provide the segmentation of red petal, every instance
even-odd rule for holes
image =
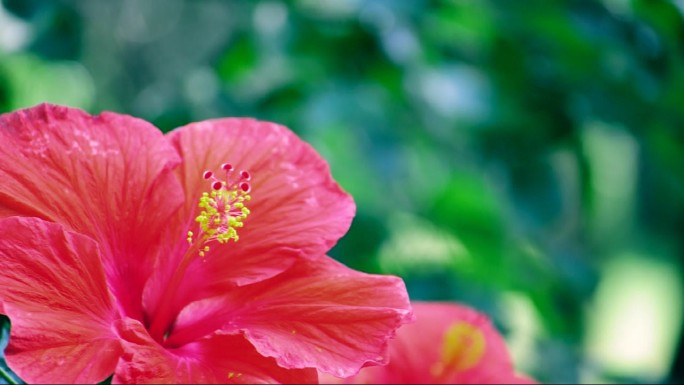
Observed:
[[[142,287],[152,265],[151,257],[161,234],[167,233],[168,219],[183,202],[182,191],[171,170],[179,161],[178,155],[155,127],[139,119],[113,113],[91,116],[77,109],[44,104],[36,107],[0,116],[0,218],[12,215],[33,216],[63,224],[68,228],[93,237],[100,245],[106,273],[116,297],[131,316],[141,318],[140,301]]]
[[[4,311],[12,322],[10,340],[6,352],[6,358],[10,367],[25,381],[56,383],[74,382],[79,383],[102,381],[111,374],[121,353],[118,337],[113,333],[112,324],[118,316],[112,304],[112,299],[106,284],[97,246],[90,238],[68,231],[60,225],[33,218],[12,217],[0,220],[0,299],[4,304]]]
[[[317,383],[317,375],[314,369],[285,369],[277,365],[274,359],[261,356],[241,335],[213,335],[172,350],[166,350],[154,341],[138,321],[128,319],[120,324],[120,332],[123,339],[124,354],[116,369],[113,383],[245,383],[249,384],[264,383]]]
[[[525,383],[525,379],[514,374],[512,364],[504,341],[486,316],[466,307],[450,303],[434,303],[412,302],[417,322],[403,327],[398,331],[396,339],[390,342],[390,363],[385,366],[370,367],[362,369],[356,376],[343,380],[335,379],[326,375],[321,375],[321,381],[340,383],[382,383],[415,384],[438,383],[446,384]]]
[[[411,317],[408,297],[402,280],[395,277],[366,274],[349,269],[328,257],[313,261],[302,261],[283,274],[263,282],[237,288],[225,297],[209,299],[193,303],[182,311],[177,321],[176,328],[169,339],[170,343],[179,343],[222,326],[227,330],[241,330],[261,354],[275,358],[280,366],[291,368],[313,367],[340,376],[353,376],[365,363],[384,363],[387,359],[386,351],[387,340],[393,336],[396,329]]]

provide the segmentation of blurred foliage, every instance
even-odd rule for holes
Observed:
[[[286,124],[323,154],[340,184],[354,196],[359,209],[351,229],[330,254],[356,269],[403,276],[413,299],[459,300],[488,313],[509,339],[518,366],[543,382],[684,382],[684,350],[681,340],[684,206],[684,7],[681,2],[658,0],[499,0],[310,0],[292,1],[152,0],[92,1],[3,0],[4,11],[0,16],[0,110],[8,111],[46,101],[67,104],[96,112],[109,109],[147,119],[166,131],[192,121],[223,116],[251,116]],[[622,271],[610,267],[636,254],[672,273],[667,300],[646,298],[644,303],[662,304],[650,310],[650,324],[620,316],[622,308],[643,302],[596,299],[602,283]],[[598,330],[604,312],[637,326],[624,341],[642,340],[656,331],[667,337],[658,345],[639,345],[658,358],[654,367],[635,363],[626,369],[611,364],[611,351],[600,355],[589,347],[614,324]],[[614,281],[649,291],[660,275],[647,282],[637,271]]]
[[[0,352],[3,352],[6,346],[8,341],[9,331],[9,321],[6,316],[0,314]],[[0,356],[0,384],[5,384],[13,382],[19,382],[18,380],[9,369],[3,357]]]

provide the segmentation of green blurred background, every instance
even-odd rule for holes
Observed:
[[[489,314],[506,337],[518,368],[542,382],[684,382],[683,305],[684,209],[684,1],[640,0],[565,1],[557,0],[303,0],[299,1],[143,0],[2,0],[0,11],[0,112],[5,112],[47,101],[80,107],[94,113],[109,109],[147,119],[165,131],[189,122],[224,116],[250,116],[283,123],[313,145],[329,162],[334,176],[355,198],[359,210],[350,230],[330,254],[352,267],[369,272],[396,274],[405,279],[412,299],[461,301]]]

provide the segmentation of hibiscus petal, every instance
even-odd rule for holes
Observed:
[[[92,239],[66,230],[60,225],[33,218],[12,217],[0,220],[0,299],[12,324],[9,344],[6,350],[6,360],[14,372],[27,382],[52,383],[81,383],[102,381],[111,374],[121,353],[121,348],[112,325],[117,316],[105,279],[97,246]]]
[[[118,325],[123,341],[124,353],[116,369],[113,383],[244,383],[248,384],[265,383],[317,383],[317,372],[312,369],[285,369],[277,365],[274,359],[260,355],[242,335],[214,335],[188,344],[176,349],[166,350],[153,340],[140,322],[128,318]]]
[[[141,317],[140,302],[142,287],[152,265],[151,258],[161,235],[166,233],[168,220],[183,202],[180,185],[171,170],[180,161],[176,152],[168,143],[158,129],[146,122],[128,116],[111,113],[92,116],[78,109],[44,104],[39,106],[6,114],[0,116],[0,217],[15,215],[37,217],[63,224],[68,228],[93,237],[100,245],[106,273],[116,297],[131,316]],[[183,234],[175,234],[175,238],[182,238]]]
[[[197,258],[191,263],[173,300],[173,311],[159,314],[160,304],[170,302],[162,298],[185,250],[169,252],[165,262],[156,269],[145,290],[143,300],[148,313],[154,317],[164,317],[162,323],[168,324],[181,308],[192,301],[221,294],[235,285],[244,285],[272,277],[289,268],[299,258],[316,258],[324,255],[347,230],[355,212],[355,206],[351,197],[333,181],[327,163],[311,147],[286,128],[275,124],[247,119],[221,119],[190,124],[173,131],[167,136],[183,158],[182,165],[177,170],[178,177],[184,187],[186,198],[185,210],[179,214],[179,221],[187,226],[196,226],[194,219],[197,215],[198,198],[210,188],[210,183],[202,177],[205,170],[212,170],[220,177],[225,177],[225,172],[219,172],[223,163],[230,162],[235,166],[234,175],[242,169],[250,171],[251,199],[247,205],[251,212],[245,221],[245,227],[238,229],[240,240],[222,245],[214,243],[204,258]],[[182,247],[188,248],[185,237],[181,237]]]
[[[328,257],[314,261],[301,261],[286,272],[269,280],[235,289],[226,296],[199,301],[188,306],[180,314],[169,342],[178,344],[222,326],[227,331],[243,331],[246,337],[261,354],[275,358],[280,366],[291,368],[313,367],[342,377],[353,375],[365,364],[379,364],[387,361],[387,343],[399,326],[412,318],[407,294],[402,280],[396,277],[371,275],[352,270]]]
[[[328,375],[322,374],[321,381],[332,383],[351,383],[355,384],[376,383],[419,384],[437,383],[448,384],[453,383],[468,384],[527,383],[535,383],[527,378],[515,375],[505,342],[485,315],[467,307],[451,303],[427,302],[412,302],[417,322],[401,328],[390,344],[391,360],[387,366],[363,368],[356,376],[345,379],[336,379]]]
[[[209,183],[201,177],[204,170],[213,170],[220,177],[219,166],[229,161],[238,171],[242,169],[251,172],[251,200],[247,203],[251,213],[245,221],[245,227],[238,230],[240,242],[215,247],[216,253],[207,256],[204,268],[215,279],[244,284],[268,278],[290,266],[288,256],[298,255],[314,258],[325,254],[348,229],[355,212],[355,206],[351,197],[333,181],[327,164],[311,146],[301,140],[287,128],[273,123],[234,118],[213,120],[191,124],[173,131],[169,136],[170,141],[176,146],[183,159],[178,175],[185,188],[187,217],[194,219],[200,195],[209,189]],[[261,274],[244,274],[245,266]],[[200,279],[205,283],[209,277],[203,274]],[[278,266],[274,270],[268,266]]]

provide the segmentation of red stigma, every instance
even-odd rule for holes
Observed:
[[[217,178],[213,171],[208,170],[204,171],[202,175],[204,179],[209,181],[212,189],[216,191],[224,189],[227,191],[232,191],[239,192],[236,190],[241,190],[242,193],[249,193],[251,190],[251,185],[247,182],[251,180],[251,176],[249,172],[245,170],[240,170],[238,176],[231,178],[229,175],[234,169],[233,165],[229,163],[222,163],[220,169],[226,171],[226,177],[224,180]]]
[[[241,190],[245,192],[245,193],[249,193],[251,189],[251,188],[250,184],[246,182],[241,182],[239,186]]]

